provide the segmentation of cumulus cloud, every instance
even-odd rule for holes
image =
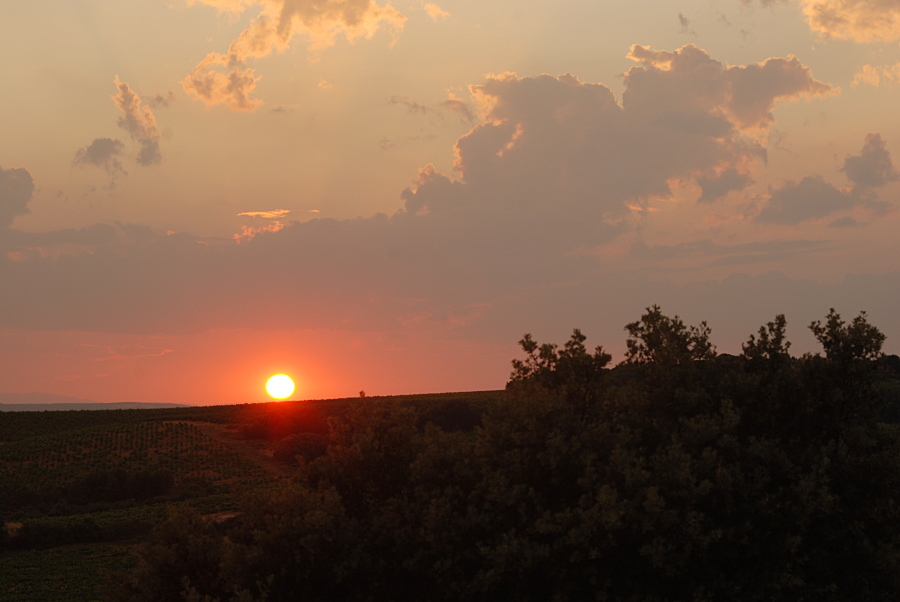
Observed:
[[[31,174],[24,168],[14,168],[4,169],[0,166],[0,229],[9,228],[16,217],[30,213],[27,206],[34,192],[34,184]]]
[[[900,41],[900,0],[803,0],[803,9],[812,30],[827,37],[850,40],[857,42],[892,41]]]
[[[162,158],[159,145],[160,133],[158,129],[155,117],[150,107],[143,105],[140,97],[132,90],[127,82],[120,81],[118,75],[115,75],[115,84],[118,91],[112,98],[115,104],[123,113],[117,121],[119,127],[125,130],[140,147],[136,160],[141,166],[148,166],[158,164]]]
[[[692,44],[675,51],[657,51],[634,45],[629,56],[640,64],[627,71],[621,105],[607,86],[583,82],[573,75],[521,77],[511,73],[489,76],[484,83],[470,87],[482,121],[456,143],[455,180],[426,165],[415,185],[402,193],[407,215],[459,215],[471,213],[473,222],[491,222],[548,240],[565,241],[571,246],[599,244],[616,227],[649,197],[670,195],[670,181],[698,179],[706,202],[749,183],[745,167],[764,156],[764,149],[742,133],[766,128],[772,121],[772,107],[779,101],[829,94],[833,88],[814,79],[808,69],[795,58],[772,58],[757,65],[726,67]]]
[[[703,192],[698,199],[697,203],[711,203],[723,197],[733,191],[737,191],[742,190],[754,182],[749,175],[742,173],[733,167],[729,167],[718,174],[709,177],[705,176],[697,177],[697,183]]]
[[[89,145],[80,149],[76,153],[73,163],[78,166],[94,166],[104,169],[111,176],[126,173],[120,159],[123,155],[125,146],[121,141],[108,138],[97,138]]]
[[[880,187],[891,181],[896,181],[900,175],[894,167],[891,155],[879,133],[867,135],[860,155],[847,157],[842,168],[848,179],[858,188],[873,188]]]
[[[786,100],[809,99],[836,93],[838,89],[815,79],[810,70],[794,56],[770,58],[756,64],[727,67],[711,58],[704,50],[690,44],[676,51],[653,51],[649,47],[634,45],[628,57],[643,65],[632,69],[625,75],[630,90],[625,92],[624,102],[629,103],[629,91],[636,96],[648,88],[655,88],[666,95],[658,98],[645,94],[641,94],[642,108],[662,118],[661,110],[678,111],[671,116],[687,120],[686,127],[706,127],[710,133],[733,126],[744,131],[769,127],[775,121],[772,112],[777,103]],[[685,111],[689,106],[693,113]]]
[[[423,7],[426,12],[432,20],[436,22],[441,20],[445,20],[450,17],[450,13],[442,9],[441,7],[434,3],[427,3],[423,2]]]
[[[900,0],[799,0],[811,30],[825,37],[864,43],[883,41],[890,42],[900,40]],[[792,0],[741,0],[741,4],[750,4],[756,1],[763,6],[771,6]]]
[[[389,5],[380,5],[373,0],[195,0],[225,11],[240,13],[252,6],[260,11],[250,24],[230,45],[226,53],[210,52],[181,83],[185,92],[209,105],[223,104],[233,111],[252,111],[262,104],[262,100],[250,98],[260,78],[248,64],[248,60],[267,56],[273,52],[287,50],[295,36],[306,35],[310,51],[321,50],[333,44],[336,37],[342,35],[352,42],[359,38],[371,39],[382,26],[390,29],[396,37],[403,27],[407,18]]]
[[[757,216],[758,221],[765,223],[793,225],[804,221],[820,219],[838,212],[858,207],[866,207],[878,214],[886,211],[890,205],[877,199],[875,190],[900,177],[893,165],[892,158],[880,134],[868,134],[860,154],[847,157],[841,170],[852,184],[850,188],[839,188],[827,182],[820,175],[808,176],[797,182],[789,181],[780,187],[771,190],[768,203]],[[838,219],[830,224],[837,227],[856,224],[855,220]]]
[[[900,82],[900,63],[892,65],[875,66],[866,64],[860,67],[854,76],[853,85],[858,86],[863,84],[878,87],[883,84],[890,85],[895,85]]]
[[[819,175],[805,177],[799,182],[789,181],[779,188],[771,190],[768,203],[758,215],[757,220],[764,223],[791,225],[805,221],[824,217],[838,211],[852,208],[854,203],[850,191],[840,189],[827,182]]]

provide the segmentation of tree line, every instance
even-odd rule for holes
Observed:
[[[547,600],[698,601],[896,600],[900,586],[900,431],[885,421],[885,390],[897,390],[898,359],[881,354],[884,336],[863,313],[847,323],[835,311],[808,326],[823,348],[821,353],[792,357],[783,315],[749,336],[740,355],[717,354],[705,322],[692,327],[652,306],[627,327],[626,359],[616,367],[602,346],[589,351],[578,329],[561,347],[524,337],[504,396],[473,429],[452,431],[420,424],[414,407],[361,398],[344,417],[330,419],[326,448],[297,440],[299,475],[289,486],[247,494],[237,519],[222,526],[183,509],[157,528],[135,572],[125,577],[113,597],[124,600],[293,600],[298,598],[356,600]]]

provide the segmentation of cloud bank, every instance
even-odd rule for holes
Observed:
[[[610,268],[594,251],[636,228],[651,199],[671,198],[674,183],[698,185],[702,203],[710,204],[751,184],[750,169],[766,156],[761,141],[777,104],[834,93],[793,56],[744,66],[725,66],[694,45],[688,45],[671,52],[634,45],[629,56],[638,63],[625,74],[622,101],[604,84],[584,82],[573,75],[522,77],[512,73],[493,75],[469,88],[478,121],[455,145],[455,169],[449,176],[426,164],[412,186],[401,192],[403,208],[393,215],[345,220],[287,221],[282,212],[246,212],[247,225],[232,239],[199,239],[186,234],[164,235],[121,224],[106,227],[114,241],[85,253],[56,254],[31,238],[20,259],[5,264],[3,298],[5,327],[152,332],[187,332],[219,327],[288,328],[320,327],[395,332],[408,328],[473,329],[490,315],[499,324],[550,304],[558,291],[580,289],[590,299],[611,283],[604,275]],[[856,162],[850,160],[846,172],[861,183],[885,177],[883,145],[875,138]],[[139,102],[124,84],[120,91],[126,115],[142,115]],[[765,258],[763,251],[715,251],[720,257]],[[136,119],[128,127],[141,134],[149,122]],[[816,250],[802,245],[791,252]],[[551,313],[566,314],[563,305]]]

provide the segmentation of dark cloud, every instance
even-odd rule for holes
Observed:
[[[393,96],[390,101],[390,104],[395,105],[400,105],[406,107],[408,113],[415,114],[425,114],[434,110],[424,105],[411,100],[405,97]]]
[[[111,98],[124,114],[117,121],[118,125],[128,133],[132,139],[139,144],[140,148],[136,160],[141,166],[148,166],[160,163],[162,158],[159,145],[160,136],[155,117],[149,106],[144,106],[140,98],[130,87],[128,83],[120,81],[116,75],[115,82],[118,92]]]
[[[856,219],[850,216],[846,216],[833,221],[829,225],[829,227],[836,228],[851,228],[856,227],[860,224]]]
[[[733,191],[740,191],[754,182],[748,175],[739,172],[735,167],[731,167],[712,177],[701,176],[697,178],[697,183],[701,187],[702,193],[697,202],[700,203],[711,203],[723,197]]]
[[[849,156],[845,161],[842,170],[850,181],[858,188],[875,188],[880,187],[891,181],[896,181],[900,176],[894,167],[891,156],[880,134],[867,134],[860,156]]]
[[[15,252],[29,254],[36,256],[46,253],[46,249],[72,246],[92,248],[103,245],[110,245],[119,242],[119,233],[125,234],[125,229],[120,225],[94,224],[84,228],[70,228],[54,231],[35,233],[28,233],[16,230],[8,230],[0,236],[0,251]]]
[[[97,138],[89,145],[80,149],[76,153],[73,163],[78,166],[95,166],[103,169],[112,176],[126,173],[120,160],[124,152],[125,146],[121,141],[108,138]]]
[[[791,225],[810,220],[821,218],[836,212],[852,208],[855,203],[850,193],[839,189],[827,182],[820,175],[804,177],[800,182],[789,181],[779,188],[770,191],[769,201],[757,217],[757,221],[765,223]]]
[[[859,155],[847,157],[841,169],[853,186],[848,189],[840,189],[827,182],[819,175],[808,176],[798,183],[790,181],[778,188],[771,190],[768,203],[757,216],[758,222],[778,224],[796,224],[805,221],[823,218],[834,213],[858,207],[864,207],[876,215],[882,215],[888,212],[893,205],[878,199],[875,189],[900,178],[894,167],[890,153],[879,134],[868,134]],[[837,220],[830,224],[838,226],[855,225],[856,221]]]
[[[679,33],[691,35],[695,36],[698,34],[690,28],[690,21],[683,14],[683,13],[678,12],[679,29]]]
[[[393,96],[389,104],[402,106],[406,108],[407,113],[423,115],[432,114],[443,117],[444,110],[458,114],[462,121],[469,124],[473,124],[475,120],[475,116],[470,106],[463,101],[454,97],[448,99],[431,106],[417,102],[405,97],[397,96]]]
[[[25,168],[16,168],[4,169],[0,166],[0,230],[8,228],[16,217],[30,213],[27,206],[35,189],[31,174]]]
[[[778,102],[803,98],[807,99],[836,93],[837,89],[814,78],[810,69],[793,56],[785,58],[773,57],[756,64],[726,67],[691,43],[676,51],[655,51],[646,46],[634,45],[628,57],[640,63],[642,67],[633,67],[626,75],[627,90],[623,96],[624,105],[633,106],[635,110],[658,116],[664,112],[704,112],[710,117],[726,121],[733,127],[743,130],[766,128],[774,121],[772,111]],[[649,94],[649,90],[655,90],[659,96]],[[640,97],[639,103],[631,97]]]
[[[607,86],[579,81],[574,75],[525,77],[509,74],[495,75],[470,89],[482,108],[483,121],[457,142],[456,180],[429,168],[423,169],[416,184],[402,193],[408,215],[471,214],[473,221],[497,224],[564,247],[569,252],[578,247],[600,244],[651,195],[668,196],[671,179],[699,179],[704,203],[750,183],[741,166],[765,156],[765,150],[742,135],[742,130],[764,128],[771,123],[771,109],[777,101],[827,94],[832,88],[814,79],[809,70],[795,59],[772,58],[757,65],[726,67],[692,44],[671,53],[634,45],[629,56],[640,64],[628,71],[621,105]]]
[[[800,240],[782,240],[726,245],[716,243],[710,239],[672,245],[648,245],[642,242],[635,243],[630,250],[631,256],[645,261],[658,262],[668,262],[686,258],[700,258],[710,260],[709,265],[742,265],[780,260],[797,255],[815,252],[827,247],[829,243],[822,241]]]
[[[475,116],[470,107],[466,103],[459,99],[455,98],[451,98],[439,103],[440,107],[456,113],[460,116],[465,123],[473,124],[475,120]]]
[[[171,90],[164,95],[158,94],[146,100],[147,105],[153,109],[162,108],[166,108],[176,101],[176,95]]]

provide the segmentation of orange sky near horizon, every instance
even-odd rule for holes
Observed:
[[[894,157],[900,146],[900,0],[686,0],[529,2],[457,0],[159,0],[50,2],[5,6],[0,36],[0,76],[0,399],[4,393],[42,392],[97,400],[204,404],[266,401],[265,380],[280,371],[293,376],[303,399],[503,388],[522,334],[562,344],[575,326],[620,359],[627,324],[653,303],[693,324],[706,319],[720,351],[734,353],[758,327],[784,312],[796,354],[817,350],[806,326],[835,307],[847,320],[864,310],[887,337],[885,351],[900,353],[900,169]]]

